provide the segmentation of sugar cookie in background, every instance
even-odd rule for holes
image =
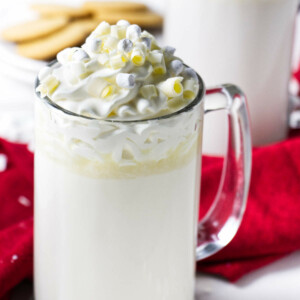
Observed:
[[[81,44],[90,33],[98,25],[98,21],[92,20],[78,20],[71,23],[66,27],[54,33],[43,38],[24,43],[17,44],[17,52],[21,55],[34,59],[44,60],[48,60],[54,58],[57,53],[65,48],[70,47]]]
[[[30,6],[40,17],[40,19],[33,21],[16,25],[6,29],[2,33],[2,38],[7,41],[17,43],[16,47],[18,54],[30,58],[41,60],[48,60],[54,58],[59,51],[67,47],[73,47],[81,44],[84,40],[101,21],[106,21],[111,24],[114,24],[121,20],[127,19],[131,24],[137,24],[143,28],[157,29],[162,27],[163,19],[160,15],[150,11],[145,4],[133,2],[124,2],[118,1],[114,2],[104,1],[89,1],[84,3],[79,7],[55,4],[34,4]]]
[[[148,11],[144,12],[140,11],[142,12],[103,12],[96,15],[95,14],[95,18],[100,22],[101,21],[105,21],[112,25],[118,22],[118,20],[124,19],[128,21],[132,24],[137,24],[142,27],[145,28],[158,28],[162,27],[163,22],[163,18],[159,15],[155,13]]]
[[[88,1],[84,3],[83,3],[82,7],[86,10],[95,13],[98,11],[103,13],[106,12],[129,12],[147,11],[148,9],[146,5],[141,3],[133,2],[113,1],[115,2],[103,1]]]
[[[44,17],[63,16],[75,18],[85,17],[89,15],[89,11],[81,7],[74,7],[65,5],[53,4],[33,4],[30,7],[40,15]]]
[[[62,17],[48,18],[44,18],[31,21],[13,26],[3,30],[1,34],[2,38],[7,41],[14,42],[23,42],[31,40],[45,36],[50,34],[66,26],[68,22],[68,18],[60,16]]]

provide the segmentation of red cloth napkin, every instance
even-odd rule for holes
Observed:
[[[254,150],[253,155],[253,171],[248,204],[241,227],[233,241],[222,251],[198,265],[198,269],[214,274],[222,275],[232,281],[236,280],[247,273],[271,262],[295,250],[300,249],[300,138],[295,138],[278,144]],[[32,217],[33,209],[32,205],[33,195],[33,155],[27,150],[26,146],[10,143],[0,139],[0,153],[4,153],[8,159],[8,166],[6,171],[0,173],[0,297],[25,278],[32,276]],[[210,157],[203,157],[202,175],[201,210],[205,210],[213,198],[219,182],[219,177],[222,166],[222,159]]]
[[[200,264],[199,270],[221,275],[232,281],[237,280],[245,274],[276,260],[293,251],[300,249],[300,138],[294,138],[278,144],[253,150],[253,160],[252,175],[247,207],[240,229],[231,243],[218,253]],[[215,158],[203,157],[203,167],[201,201],[205,204],[211,201],[214,196],[218,180],[216,175],[220,173],[222,161]]]
[[[24,145],[13,144],[0,139],[0,153],[5,155],[7,159],[7,166],[6,170],[0,173],[0,297],[4,296],[4,294],[23,279],[32,275],[33,229],[33,201],[33,156]]]

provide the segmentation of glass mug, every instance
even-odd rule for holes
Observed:
[[[215,253],[229,243],[239,227],[245,208],[249,186],[251,163],[251,141],[245,96],[235,85],[224,85],[205,91],[204,83],[199,76],[200,89],[197,96],[189,105],[177,112],[149,120],[127,121],[99,120],[75,114],[60,107],[49,99],[41,99],[39,93],[35,103],[36,115],[34,251],[34,287],[36,300],[128,299],[133,300],[178,300],[194,298],[195,273],[195,262]],[[220,186],[214,204],[198,225],[203,114],[224,109],[228,116],[229,131],[228,154],[225,160]],[[204,95],[222,94],[219,100]]]

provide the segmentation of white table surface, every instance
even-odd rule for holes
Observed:
[[[201,300],[273,300],[300,300],[300,250],[267,266],[251,273],[243,277],[237,282],[233,284],[221,279],[215,277],[202,274],[197,278],[197,294]]]
[[[196,295],[196,300],[300,300],[300,251],[294,253],[267,266],[251,273],[245,276],[234,284],[228,282],[217,277],[204,274],[197,274]],[[14,290],[11,300],[32,300],[32,285],[28,282],[24,282]]]
[[[300,300],[300,251],[292,254],[278,261],[245,276],[234,284],[232,284],[222,279],[212,276],[201,274],[197,275],[197,299],[206,300],[224,300],[228,299],[233,300],[247,300],[249,299],[266,300],[270,299],[275,300]],[[33,86],[23,83],[4,74],[0,74],[1,89],[0,96],[0,111],[2,114],[6,112],[12,116],[16,115],[16,111],[21,111],[30,118],[32,116],[33,102]],[[12,300],[26,300],[31,299],[32,287],[30,283],[26,282],[18,286],[13,293]],[[145,0],[142,2],[154,3],[155,7],[158,11],[162,11],[165,6],[166,1],[158,0]],[[300,53],[300,39],[296,40],[295,47]],[[1,1],[0,8],[7,3]],[[0,113],[0,136],[1,134],[1,115]],[[21,0],[15,0],[13,1],[21,3]],[[27,3],[32,0],[26,0]],[[294,61],[299,59],[297,57]]]

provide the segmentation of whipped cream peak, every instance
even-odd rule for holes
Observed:
[[[100,119],[117,119],[142,120],[172,113],[184,107],[196,97],[199,89],[198,77],[195,71],[185,66],[180,58],[174,56],[175,48],[168,46],[161,49],[153,35],[146,31],[142,31],[140,27],[125,20],[119,20],[116,25],[111,25],[106,22],[101,22],[81,47],[66,48],[57,54],[57,62],[41,70],[38,76],[39,82],[37,89],[41,96],[49,98],[60,106],[77,114]]]

